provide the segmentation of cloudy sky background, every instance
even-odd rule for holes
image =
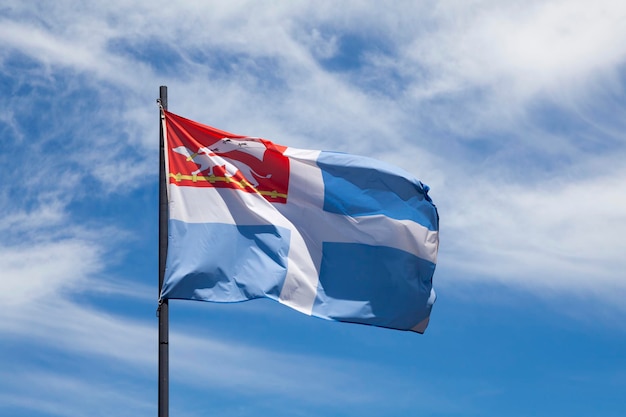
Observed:
[[[623,416],[626,412],[626,355],[626,4],[620,1],[399,1],[391,2],[123,1],[4,1],[0,7],[0,245],[0,414],[10,416],[156,416],[157,308],[158,86],[168,85],[170,111],[229,132],[261,137],[292,147],[343,151],[377,157],[407,169],[428,185],[441,217],[440,254],[434,283],[439,296],[425,336],[305,317],[268,300],[231,305],[171,302],[171,415],[180,416],[228,415],[233,416],[528,416]]]

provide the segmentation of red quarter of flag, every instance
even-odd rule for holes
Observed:
[[[243,192],[258,193],[271,203],[286,203],[287,199],[289,178],[289,159],[284,154],[286,147],[274,144],[269,141],[237,135],[195,122],[169,112],[165,111],[167,134],[169,174],[169,183],[182,186],[226,188],[235,189]]]

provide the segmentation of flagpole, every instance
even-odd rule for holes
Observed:
[[[169,314],[168,299],[163,300],[159,299],[158,315],[159,325],[158,393],[158,417],[168,417],[169,413]],[[168,242],[167,238],[168,234],[168,204],[166,188],[165,155],[165,144],[163,126],[164,113],[160,109],[160,146],[159,161],[160,165],[159,178],[159,296],[163,285]],[[159,102],[162,109],[167,110],[168,103],[167,94],[167,86],[160,86],[160,95]]]

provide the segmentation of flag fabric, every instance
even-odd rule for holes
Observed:
[[[164,111],[169,210],[168,250],[165,277],[161,293],[163,299],[187,299],[220,302],[237,302],[259,298],[270,298],[303,313],[331,320],[364,324],[424,333],[435,297],[432,285],[438,247],[438,212],[428,195],[428,188],[406,171],[371,158],[341,153],[298,149],[277,145],[267,140],[228,133]]]

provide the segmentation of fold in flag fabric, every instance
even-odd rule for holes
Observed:
[[[259,298],[270,298],[305,314],[336,321],[364,324],[424,333],[436,295],[431,287],[438,247],[438,212],[427,193],[428,188],[410,174],[394,166],[370,158],[340,153],[297,149],[278,145],[263,139],[236,135],[207,126],[164,111],[169,210],[168,250],[165,277],[161,293],[162,299],[186,299],[219,302],[237,302]]]

